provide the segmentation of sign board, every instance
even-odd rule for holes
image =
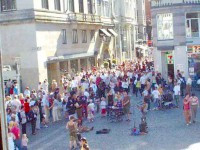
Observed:
[[[177,70],[184,71],[184,67],[183,64],[177,64]]]
[[[166,54],[167,60],[167,64],[174,64],[174,62],[173,55],[171,54]]]

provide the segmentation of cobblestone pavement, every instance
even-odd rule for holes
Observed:
[[[168,110],[162,111],[152,111],[148,112],[147,116],[147,120],[149,131],[148,135],[138,136],[130,136],[130,130],[134,125],[134,119],[137,127],[140,122],[140,113],[136,106],[137,102],[139,102],[141,98],[136,98],[135,96],[131,96],[132,100],[132,119],[130,123],[125,121],[118,123],[110,123],[106,118],[102,118],[97,116],[94,123],[84,123],[85,125],[90,127],[94,126],[94,131],[89,132],[81,135],[88,139],[91,150],[200,150],[200,109],[198,110],[197,121],[196,123],[186,127],[184,120],[182,107],[175,109]],[[64,120],[61,122],[49,125],[49,128],[41,129],[38,134],[34,136],[30,135],[29,140],[30,140],[29,147],[30,150],[68,150],[69,140],[68,132],[65,128],[66,123]],[[95,131],[103,129],[103,128],[107,128],[111,129],[111,133],[104,135],[96,135]]]

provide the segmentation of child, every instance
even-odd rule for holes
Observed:
[[[106,104],[107,106],[104,96],[103,98],[102,96],[100,105],[101,109],[101,113],[102,117],[105,117],[106,115]]]
[[[88,106],[88,118],[89,122],[93,122],[94,120],[94,112],[95,106],[92,100],[90,98],[90,102]]]
[[[23,134],[22,137],[22,150],[27,150],[28,140],[27,136],[25,135],[27,134]]]

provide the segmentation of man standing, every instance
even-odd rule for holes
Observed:
[[[173,88],[174,93],[174,97],[176,104],[177,107],[179,107],[179,103],[180,89],[180,84],[179,83],[175,83],[174,90]]]
[[[127,115],[127,120],[125,121],[131,121],[130,118],[130,105],[131,107],[130,101],[130,97],[129,97],[127,92],[125,90],[124,93],[124,97],[123,101],[124,111],[125,115]]]

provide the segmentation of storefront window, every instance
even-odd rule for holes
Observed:
[[[197,79],[200,78],[200,45],[198,46],[188,46],[188,58],[189,74],[193,79]]]
[[[200,17],[199,17],[200,15],[197,13],[187,13],[186,16],[186,37],[199,37],[199,27]]]

